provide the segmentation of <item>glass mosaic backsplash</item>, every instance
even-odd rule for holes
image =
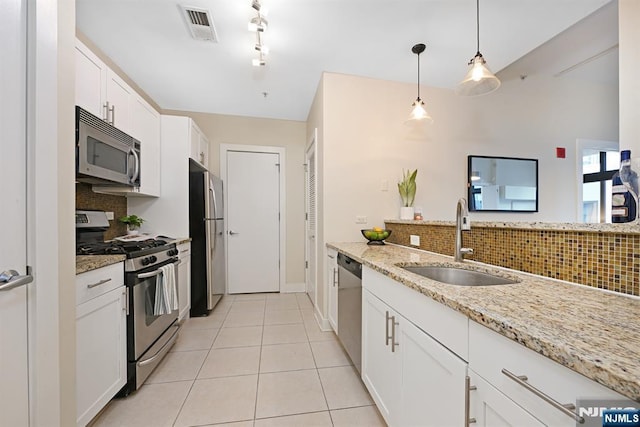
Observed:
[[[466,256],[467,259],[580,284],[632,295],[640,296],[640,234],[567,230],[487,227],[479,226],[472,223],[471,231],[463,232],[463,247],[473,248],[475,254]],[[453,223],[431,224],[426,223],[394,222],[386,222],[386,228],[392,230],[388,242],[408,246],[411,234],[420,236],[420,249],[453,256],[455,237],[455,227]]]

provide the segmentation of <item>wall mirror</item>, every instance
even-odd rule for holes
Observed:
[[[468,198],[470,211],[507,212],[538,212],[538,160],[532,159],[468,155]]]

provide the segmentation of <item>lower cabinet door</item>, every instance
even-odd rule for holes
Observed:
[[[125,287],[122,286],[90,300],[76,307],[76,378],[77,424],[85,426],[109,401],[122,387],[126,381],[126,334]]]
[[[451,426],[464,426],[465,379],[468,364],[413,324],[401,316],[400,321],[400,332],[397,342],[402,354],[402,379],[400,421],[397,425],[406,426],[417,426],[424,425],[444,427]]]
[[[542,427],[544,424],[531,415],[474,372],[469,369],[470,383],[473,388],[469,391],[470,407],[469,417],[475,419],[475,423],[470,425],[481,427]]]
[[[402,375],[401,366],[401,355],[402,347],[395,346],[392,352],[391,342],[392,328],[391,316],[398,318],[397,314],[370,292],[363,290],[362,320],[362,377],[363,381],[388,425],[399,425],[398,413]],[[396,332],[398,332],[398,325],[396,325]]]

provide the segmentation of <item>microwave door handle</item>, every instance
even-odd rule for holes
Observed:
[[[133,175],[130,178],[130,184],[134,184],[137,179],[139,175],[140,165],[140,160],[138,155],[135,149],[131,148],[129,152],[129,154],[134,156],[135,162],[135,166]]]

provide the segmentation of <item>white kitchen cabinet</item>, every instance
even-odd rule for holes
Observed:
[[[108,118],[108,122],[120,130],[130,135],[132,132],[132,113],[134,101],[134,96],[135,92],[119,75],[109,68],[107,68],[106,97],[105,103],[107,108]]]
[[[105,120],[105,111],[104,104],[106,97],[107,65],[96,56],[88,47],[78,40],[76,40],[75,53],[75,94],[76,104],[98,117]]]
[[[337,251],[333,249],[327,249],[327,272],[326,276],[327,280],[328,298],[328,320],[335,333],[338,333],[338,276],[337,255]]]
[[[471,425],[479,427],[542,427],[545,425],[515,403],[469,368],[470,386],[469,395],[470,403],[469,418],[475,421]]]
[[[399,405],[402,370],[400,352],[391,351],[390,342],[390,335],[391,331],[390,318],[396,313],[380,300],[367,290],[363,290],[362,321],[362,379],[383,417],[389,425],[397,425],[399,418]]]
[[[126,317],[127,295],[124,280],[123,262],[112,266],[106,267],[81,274],[76,277],[76,293],[78,305],[76,307],[76,382],[77,424],[84,426],[97,414],[126,383],[127,373],[126,340]]]
[[[76,60],[76,104],[102,119],[112,124],[120,130],[131,135],[132,125],[132,110],[135,91],[119,76],[94,54],[88,47],[77,39],[75,52]]]
[[[135,94],[132,107],[132,120],[131,135],[140,141],[141,150],[140,157],[141,155],[140,177],[141,185],[128,195],[132,196],[141,195],[159,197],[161,193],[161,185],[160,181],[161,169],[161,165],[160,114],[140,96]]]
[[[146,196],[159,197],[161,192],[160,184],[161,164],[160,132],[161,134],[160,114],[136,92],[116,73],[107,66],[87,47],[80,41],[76,39],[76,104],[140,141],[141,151],[140,179],[141,183],[140,187],[133,188],[128,186],[104,186],[94,185],[93,190],[97,192],[130,196]]]
[[[190,150],[190,157],[199,163],[208,170],[209,168],[208,164],[209,160],[209,142],[207,138],[193,120],[191,123],[190,139],[191,143]]]
[[[156,199],[129,197],[127,201],[128,214],[136,214],[146,219],[141,231],[149,231],[171,236],[189,236],[189,160],[191,151],[191,136],[194,123],[191,118],[182,116],[161,115],[161,142],[160,146],[161,158],[161,175],[160,179],[161,197]]]
[[[191,255],[190,242],[186,242],[177,246],[179,260],[177,276],[178,278],[178,291],[179,313],[179,321],[188,318],[189,314],[191,297],[191,287],[190,283],[191,279]]]
[[[429,425],[446,426],[461,426],[464,421],[464,404],[465,380],[467,364],[366,289],[363,293],[363,357],[362,378],[383,416],[389,425],[407,426],[420,425],[429,419]]]
[[[573,417],[554,406],[509,377],[509,373],[518,376],[527,376],[525,382],[560,405],[573,404],[580,398],[597,399],[627,400],[625,397],[525,347],[475,322],[469,322],[469,364],[472,369],[508,398],[546,425],[575,427],[576,421]]]

